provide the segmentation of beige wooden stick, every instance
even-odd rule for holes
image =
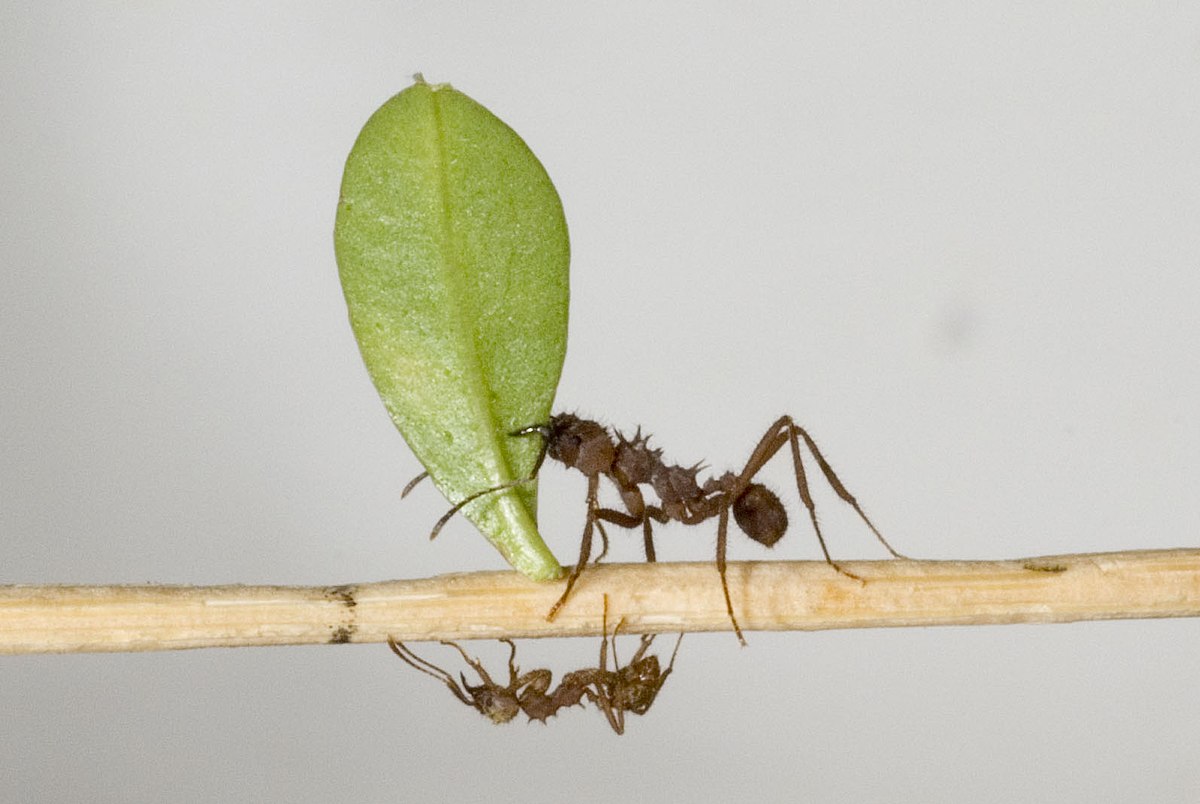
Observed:
[[[582,575],[573,596],[552,624],[544,616],[561,591],[561,583],[533,583],[512,572],[481,572],[412,580],[315,587],[246,586],[0,586],[0,653],[170,650],[183,648],[382,642],[389,634],[400,640],[599,636],[603,593],[609,596],[612,617],[626,616],[626,632],[730,631],[716,570],[711,563],[596,565]],[[740,622],[745,631],[1017,623],[1052,623],[1104,619],[1200,616],[1200,549],[1053,556],[1003,561],[891,561],[845,562],[843,566],[866,579],[865,584],[839,575],[823,562],[750,562],[729,564],[729,585]]]

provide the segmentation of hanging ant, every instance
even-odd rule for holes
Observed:
[[[547,456],[587,476],[587,511],[579,558],[570,574],[564,592],[546,616],[551,621],[568,598],[577,579],[590,559],[594,529],[600,531],[603,547],[599,560],[608,549],[603,521],[627,528],[642,527],[646,561],[656,561],[651,522],[694,524],[718,517],[716,562],[729,618],[741,645],[747,644],[735,615],[726,577],[726,546],[730,511],[738,527],[752,540],[772,548],[784,534],[789,523],[786,511],[777,494],[752,479],[786,443],[790,446],[798,494],[806,508],[826,562],[845,577],[864,580],[833,561],[821,531],[800,450],[800,440],[804,442],[831,488],[855,511],[889,553],[896,558],[904,557],[889,544],[836,474],[806,430],[785,414],[773,423],[759,441],[740,473],[728,472],[700,483],[697,478],[702,464],[686,467],[665,463],[661,449],[651,448],[639,429],[631,439],[614,430],[615,438],[602,424],[570,414],[556,414],[548,423],[526,427],[509,434],[515,437],[538,435],[543,441],[531,475],[471,494],[452,507],[435,525],[429,537],[434,539],[443,527],[463,506],[484,495],[533,481]],[[598,496],[600,477],[607,477],[617,489],[626,511],[599,507]],[[641,486],[648,486],[658,498],[658,505],[647,504]],[[405,487],[402,497],[427,475],[423,472]]]
[[[445,641],[441,643],[455,648],[480,678],[481,684],[472,686],[460,672],[461,686],[448,672],[418,656],[404,644],[388,637],[389,648],[403,661],[418,670],[443,682],[461,702],[475,709],[497,724],[509,722],[521,711],[531,719],[544,722],[563,708],[582,704],[585,697],[604,714],[611,728],[618,734],[623,734],[625,712],[642,715],[647,712],[673,668],[683,634],[678,639],[668,667],[661,671],[657,655],[644,656],[654,640],[654,635],[643,635],[638,649],[628,664],[622,667],[616,655],[616,636],[625,623],[624,617],[617,623],[611,635],[614,670],[608,670],[609,635],[607,628],[607,595],[604,599],[603,630],[599,666],[566,673],[555,691],[549,692],[553,674],[547,669],[537,669],[522,675],[515,664],[516,646],[510,639],[502,639],[510,648],[508,663],[509,681],[504,687],[494,681],[478,659],[473,659],[455,642]]]

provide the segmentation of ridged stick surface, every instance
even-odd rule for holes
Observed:
[[[535,583],[509,571],[445,575],[424,579],[313,587],[261,586],[0,586],[0,653],[139,651],[217,647],[384,642],[388,635],[400,640],[597,636],[601,633],[602,594],[609,595],[610,617],[626,617],[626,632],[730,631],[716,571],[712,563],[596,565],[583,573],[571,598],[552,623],[544,617],[561,592],[561,583]],[[867,580],[863,584],[840,575],[823,562],[744,562],[729,564],[729,584],[739,619],[745,631],[1064,622],[1111,619],[1200,616],[1200,550],[1181,549],[1053,556],[999,561],[889,561],[845,562],[844,566]]]

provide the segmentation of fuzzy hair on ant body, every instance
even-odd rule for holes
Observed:
[[[730,513],[739,529],[759,544],[772,548],[787,530],[788,516],[779,496],[753,478],[787,444],[790,448],[797,490],[808,514],[826,562],[844,576],[863,581],[832,559],[819,524],[800,448],[801,440],[813,457],[826,480],[838,496],[853,509],[893,557],[904,558],[886,540],[836,474],[808,432],[786,414],[775,421],[761,437],[742,470],[699,481],[702,464],[685,467],[664,462],[661,449],[651,448],[640,428],[630,439],[593,421],[569,413],[553,415],[548,423],[528,426],[509,434],[515,437],[539,436],[543,443],[531,475],[471,494],[451,508],[435,525],[429,537],[434,539],[445,524],[463,507],[481,496],[533,481],[547,457],[583,474],[587,479],[587,514],[577,563],[569,575],[564,592],[546,616],[552,620],[568,598],[578,578],[591,558],[593,534],[599,530],[603,545],[598,561],[606,553],[608,540],[602,523],[642,530],[646,561],[656,561],[652,530],[654,521],[663,524],[675,521],[691,526],[716,517],[718,521],[715,559],[729,618],[740,643],[746,644],[732,604],[726,576],[726,552]],[[601,507],[598,500],[600,478],[606,477],[615,487],[626,510]],[[406,486],[404,496],[425,476],[424,472]],[[653,492],[658,502],[648,502],[643,487]]]

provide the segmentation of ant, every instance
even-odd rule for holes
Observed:
[[[626,621],[623,617],[613,629],[611,637],[614,669],[608,670],[609,636],[607,626],[608,600],[604,596],[603,630],[599,666],[566,673],[555,691],[549,692],[553,674],[547,669],[536,669],[522,675],[515,664],[516,646],[510,639],[502,639],[510,648],[508,663],[509,680],[506,687],[494,681],[478,659],[471,658],[456,642],[445,641],[441,643],[455,648],[480,678],[481,684],[472,686],[460,672],[461,686],[450,673],[418,656],[408,647],[388,636],[388,646],[399,658],[412,667],[443,682],[461,702],[475,709],[497,724],[510,722],[521,711],[531,719],[544,722],[563,708],[581,704],[585,697],[602,711],[614,733],[624,734],[624,712],[642,715],[648,711],[672,670],[683,634],[679,637],[667,669],[661,671],[657,655],[644,656],[654,640],[654,635],[643,635],[638,649],[628,664],[622,667],[616,655],[616,636]]]
[[[773,547],[787,530],[788,516],[779,496],[753,478],[787,443],[790,447],[797,489],[811,521],[826,562],[843,576],[864,581],[832,559],[821,531],[800,450],[802,440],[834,492],[855,511],[878,540],[895,558],[905,558],[887,542],[837,475],[807,431],[786,414],[775,421],[761,437],[740,473],[728,472],[699,482],[700,463],[689,467],[666,464],[661,449],[652,448],[639,428],[632,438],[572,414],[556,414],[545,424],[532,425],[510,433],[511,437],[539,436],[543,441],[531,475],[471,494],[452,507],[435,525],[429,537],[434,539],[443,527],[463,506],[484,495],[533,481],[546,457],[580,471],[587,479],[587,513],[578,562],[569,575],[564,592],[546,616],[551,621],[568,598],[577,579],[590,559],[594,529],[600,531],[602,541],[601,560],[609,543],[602,523],[607,522],[625,528],[642,527],[646,561],[656,561],[651,524],[677,521],[690,526],[717,517],[716,563],[729,618],[741,645],[747,644],[734,612],[726,576],[726,551],[729,515],[749,538],[767,547]],[[597,499],[600,477],[606,477],[615,485],[626,511],[600,507]],[[648,486],[658,498],[658,505],[647,503],[641,487]],[[406,495],[427,475],[423,472],[407,485],[401,496]]]

